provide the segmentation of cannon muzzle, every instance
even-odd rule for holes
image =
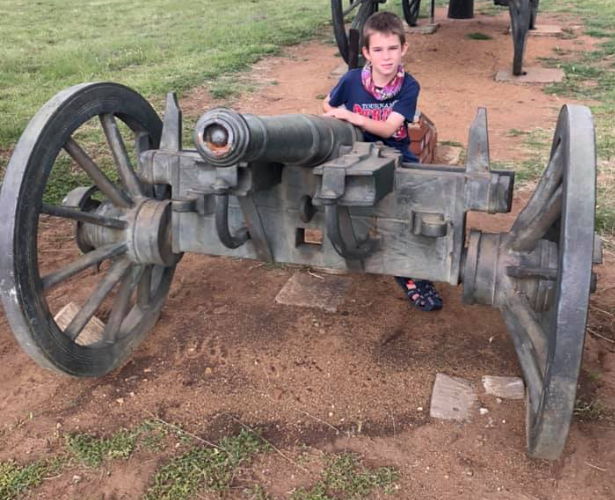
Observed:
[[[195,144],[200,155],[210,164],[217,167],[230,167],[241,162],[252,162],[259,161],[312,167],[338,156],[341,146],[351,146],[356,142],[362,140],[362,134],[359,129],[348,123],[332,118],[311,115],[293,114],[278,116],[257,116],[249,114],[241,114],[226,108],[215,108],[202,115],[195,128]]]

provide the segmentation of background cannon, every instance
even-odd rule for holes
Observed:
[[[357,67],[360,55],[360,48],[362,44],[361,36],[364,24],[371,14],[377,11],[380,4],[386,3],[386,0],[350,0],[347,4],[342,0],[331,0],[331,4],[333,31],[339,51],[344,60],[352,68]],[[512,74],[518,76],[523,74],[523,59],[528,31],[535,28],[535,24],[538,11],[539,0],[493,0],[494,4],[509,8],[511,23],[511,31],[514,51],[512,67]],[[448,17],[455,19],[465,19],[473,17],[474,0],[450,0],[449,4]],[[416,26],[420,10],[421,0],[402,0],[403,16],[409,26]],[[433,21],[435,3],[431,0],[431,16]]]
[[[471,127],[466,167],[403,164],[398,152],[380,145],[362,142],[360,130],[331,118],[299,116],[259,117],[216,108],[202,116],[195,129],[196,149],[182,149],[181,114],[173,94],[167,98],[164,125],[144,98],[125,87],[110,82],[74,86],[53,97],[29,123],[10,160],[0,196],[3,213],[0,260],[1,296],[11,328],[22,347],[42,366],[75,376],[100,376],[120,365],[156,322],[165,301],[176,266],[183,252],[218,254],[391,275],[404,275],[462,285],[465,302],[490,305],[503,311],[527,383],[528,453],[536,457],[556,459],[564,447],[573,408],[582,355],[593,265],[601,259],[594,235],[596,157],[592,116],[586,107],[565,106],[560,113],[549,162],[534,194],[509,232],[494,234],[474,230],[466,234],[467,211],[508,212],[511,208],[514,173],[490,169],[486,111],[481,109]],[[38,256],[39,226],[53,220],[74,226],[75,256],[68,266]],[[101,271],[98,279],[87,276],[83,284],[91,293],[65,328],[60,328],[53,316],[67,300],[62,287],[92,267]],[[71,190],[61,203],[54,203],[46,187],[51,176],[68,163],[87,175],[88,185]],[[98,132],[107,144],[87,153],[81,143],[83,138]],[[101,333],[94,337],[85,334],[85,327],[96,313],[105,321]],[[101,165],[108,159],[115,165],[115,174],[105,173]]]

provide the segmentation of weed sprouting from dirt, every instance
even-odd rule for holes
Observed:
[[[594,422],[603,419],[607,414],[606,408],[604,406],[599,400],[595,399],[588,401],[578,399],[576,400],[573,415],[579,420],[583,422]]]
[[[77,434],[66,436],[66,444],[68,448],[75,457],[86,466],[93,467],[99,467],[105,459],[112,459],[119,458],[128,459],[135,449],[140,434],[140,430],[130,430],[122,429],[113,435],[107,438],[98,437],[91,434]]]
[[[19,465],[12,461],[0,462],[0,498],[4,500],[12,500],[31,488],[38,486],[46,476],[57,469],[59,461],[49,461],[40,460],[26,465]]]
[[[357,500],[371,497],[373,490],[380,489],[386,494],[392,493],[399,478],[399,473],[395,467],[381,467],[373,470],[366,467],[357,456],[351,453],[344,453],[328,459],[320,481],[308,489],[301,488],[295,491],[291,498],[295,500],[327,500],[340,499]]]
[[[152,485],[143,499],[147,500],[179,500],[192,497],[200,490],[208,490],[216,492],[223,492],[230,487],[241,466],[248,465],[256,454],[267,451],[269,447],[254,433],[242,430],[237,436],[223,438],[219,443],[217,448],[194,447],[185,453],[172,459],[156,473]]]
[[[487,34],[479,32],[472,32],[467,34],[464,36],[468,39],[475,40],[489,40],[493,39],[493,37]]]

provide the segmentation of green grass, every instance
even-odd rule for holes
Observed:
[[[465,35],[465,38],[473,40],[492,40],[490,39],[494,38],[487,34],[479,32],[472,32]]]
[[[586,35],[601,37],[594,50],[565,55],[564,60],[553,57],[544,59],[543,63],[548,66],[562,68],[565,73],[565,81],[547,87],[545,91],[564,99],[568,97],[582,101],[594,101],[598,103],[590,106],[594,115],[597,134],[598,174],[598,195],[596,227],[604,235],[612,237],[615,233],[615,123],[612,118],[615,114],[615,29],[615,3],[610,0],[541,0],[540,11],[566,14],[572,19],[583,22]],[[556,52],[556,56],[563,55]]]
[[[259,453],[266,451],[268,448],[260,438],[253,433],[243,430],[237,436],[223,438],[218,444],[219,448],[207,447],[194,447],[185,453],[172,459],[156,473],[152,485],[144,496],[144,500],[180,500],[194,497],[199,491],[206,490],[220,493],[228,490],[240,468],[251,463],[254,456]]]
[[[89,81],[111,80],[120,82],[136,89],[147,97],[160,100],[168,91],[175,90],[180,92],[247,68],[261,57],[278,52],[281,46],[297,43],[317,33],[330,20],[329,0],[257,0],[205,0],[195,3],[188,0],[139,0],[131,2],[120,0],[88,0],[77,3],[67,0],[48,0],[43,3],[26,0],[0,0],[0,32],[2,36],[2,55],[0,59],[0,109],[0,148],[8,149],[18,138],[28,121],[41,106],[58,91],[71,85]],[[227,91],[214,84],[213,89],[219,95],[228,95]]]
[[[294,492],[291,498],[293,500],[356,500],[373,498],[374,490],[380,490],[387,494],[392,493],[399,478],[399,474],[396,468],[390,467],[382,467],[374,469],[370,469],[363,464],[356,455],[349,453],[345,453],[328,458],[320,480],[310,488],[301,488]]]
[[[47,476],[57,470],[60,462],[56,460],[52,461],[39,460],[26,465],[19,465],[12,461],[4,462],[0,462],[0,499],[5,500],[12,500],[17,498],[29,489],[38,486],[43,480]]]
[[[90,467],[99,467],[106,460],[111,460],[119,458],[124,459],[128,459],[136,448],[137,441],[141,433],[141,430],[129,430],[123,429],[109,437],[104,438],[95,436],[91,434],[77,434],[66,436],[66,445],[69,451],[83,464]]]

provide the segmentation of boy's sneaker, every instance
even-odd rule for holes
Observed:
[[[418,309],[428,312],[442,309],[443,305],[443,301],[431,281],[425,280],[419,280],[415,281],[410,278],[402,277],[395,277],[395,279],[406,295],[412,305]]]

